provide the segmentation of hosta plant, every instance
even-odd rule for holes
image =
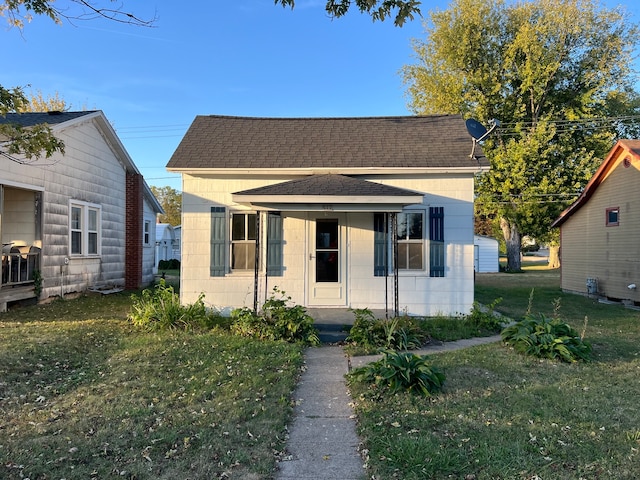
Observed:
[[[503,341],[521,353],[542,358],[555,359],[567,362],[588,361],[591,357],[592,348],[589,342],[585,341],[571,326],[557,318],[551,318],[541,314],[536,315],[526,314],[524,319],[504,329],[501,334]]]
[[[353,309],[355,320],[348,337],[347,341],[360,348],[367,353],[374,353],[383,349],[408,350],[420,348],[428,339],[426,332],[421,328],[418,320],[407,316],[397,317],[390,319],[377,319],[369,309]]]
[[[348,376],[350,382],[356,381],[368,383],[377,388],[387,389],[391,394],[403,391],[407,391],[429,396],[441,390],[444,384],[445,376],[443,372],[436,367],[429,364],[427,357],[418,355],[408,352],[401,352],[386,350],[381,359],[351,371]]]

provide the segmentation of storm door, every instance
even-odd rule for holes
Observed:
[[[345,234],[344,217],[337,216],[333,218],[323,217],[311,219],[309,225],[309,237],[308,241],[309,249],[309,305],[344,306],[346,301],[344,292],[345,260]]]

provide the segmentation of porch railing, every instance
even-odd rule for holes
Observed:
[[[2,253],[1,285],[18,285],[34,282],[34,271],[37,270],[40,263],[40,252],[37,248],[35,252],[33,248],[27,252],[18,252]]]

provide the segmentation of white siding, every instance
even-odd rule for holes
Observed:
[[[47,165],[21,165],[5,159],[1,159],[0,184],[18,185],[43,191],[42,222],[42,254],[43,298],[50,296],[85,290],[88,286],[103,282],[111,282],[115,284],[124,284],[125,257],[125,203],[126,193],[125,170],[92,120],[87,119],[55,134],[65,143],[65,155],[56,154],[42,163]],[[72,199],[101,206],[101,256],[92,258],[71,257],[69,249],[69,203]],[[6,216],[3,220],[3,237],[11,225]],[[65,258],[70,260],[65,265]]]
[[[499,251],[498,240],[494,238],[476,235],[474,239],[475,252],[474,256],[475,270],[478,273],[494,273],[499,271]]]
[[[460,174],[404,178],[400,176],[369,178],[369,180],[424,193],[425,224],[428,224],[428,206],[444,207],[445,217],[446,270],[444,278],[430,278],[428,268],[420,272],[401,272],[399,282],[399,310],[412,315],[455,315],[469,313],[473,303],[473,176]],[[243,178],[221,178],[199,177],[183,174],[181,297],[183,303],[193,303],[201,293],[205,293],[205,302],[225,313],[234,308],[253,305],[253,273],[233,273],[223,277],[211,277],[209,272],[211,206],[225,206],[234,210],[244,210],[243,206],[233,204],[230,195],[234,192],[289,180],[293,177],[263,179],[249,175]],[[353,308],[384,308],[385,296],[385,277],[373,277],[373,213],[348,213],[346,217],[347,279],[347,306]],[[259,280],[259,303],[263,302],[275,285],[286,292],[296,304],[308,305],[308,247],[307,242],[308,222],[306,213],[282,212],[284,229],[284,277],[268,277],[266,287],[263,275]],[[393,277],[387,278],[389,307],[393,307]],[[429,253],[427,240],[424,255],[427,260]]]

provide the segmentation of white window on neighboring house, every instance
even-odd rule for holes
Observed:
[[[69,216],[69,229],[70,233],[69,238],[70,243],[69,247],[71,255],[78,256],[98,256],[101,252],[101,207],[98,205],[74,200],[70,202]]]
[[[150,245],[150,239],[151,223],[149,220],[145,220],[144,222],[143,237],[143,243],[146,247]]]

